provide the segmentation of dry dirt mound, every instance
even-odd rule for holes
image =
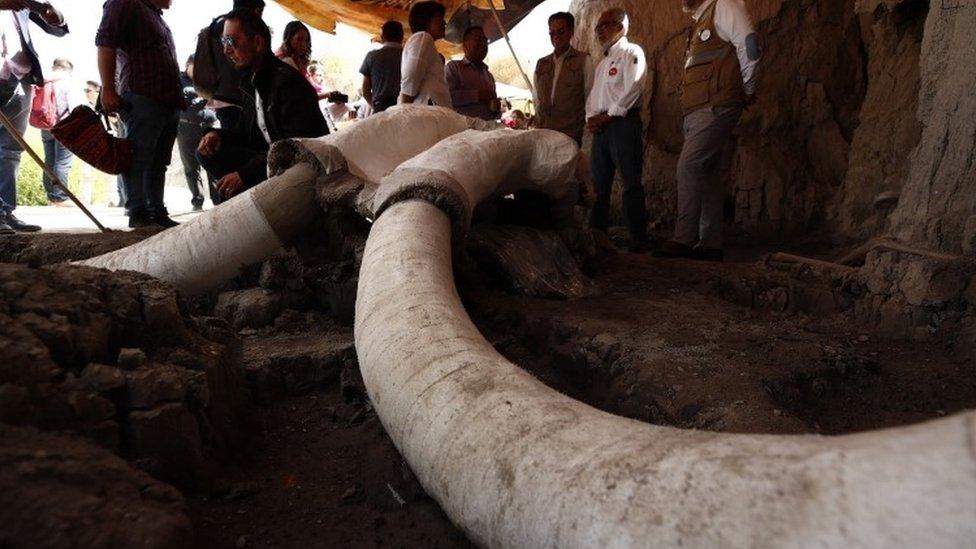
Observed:
[[[76,436],[40,432],[32,428],[18,428],[0,424],[0,510],[0,547],[91,548],[167,548],[187,546],[191,539],[191,526],[183,511],[183,499],[179,492],[142,472],[134,470],[120,458]]]

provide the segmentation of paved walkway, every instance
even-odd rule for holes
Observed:
[[[71,207],[33,206],[19,206],[15,213],[22,221],[40,225],[43,232],[58,233],[83,233],[98,232],[97,228],[80,209],[72,205]],[[172,218],[178,222],[185,222],[200,214],[193,212],[190,204],[191,194],[185,187],[166,187],[166,202]],[[128,220],[122,208],[102,206],[94,206],[88,208],[104,226],[111,229],[128,230]],[[208,200],[205,207],[211,207]]]

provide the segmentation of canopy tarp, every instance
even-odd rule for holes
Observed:
[[[400,21],[409,32],[408,15],[412,0],[275,0],[284,8],[305,23],[326,32],[334,33],[336,24],[340,22],[372,35],[378,35],[382,24],[390,20]],[[493,41],[503,37],[491,15],[489,0],[437,0],[446,6],[448,22],[447,40],[455,45],[460,43],[464,29],[471,25],[479,25],[484,27],[489,40]],[[543,0],[493,0],[503,24],[509,30]],[[452,50],[457,51],[456,45]]]

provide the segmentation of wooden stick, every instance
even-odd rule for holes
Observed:
[[[494,5],[494,0],[488,0],[488,4],[496,22],[507,44],[519,71],[533,97],[535,96],[535,90],[533,84],[525,72],[519,60],[509,37],[507,30],[502,22]]]
[[[854,268],[847,266],[811,258],[804,257],[786,253],[773,253],[768,256],[768,261],[780,263],[797,264],[805,265],[816,268],[844,272],[854,271]]]
[[[39,166],[52,181],[65,192],[68,196],[94,223],[102,232],[110,232],[81,202],[68,188],[60,179],[44,162],[16,129],[8,117],[0,110],[0,122],[6,129],[9,133]]]

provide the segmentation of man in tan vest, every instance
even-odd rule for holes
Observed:
[[[761,54],[758,38],[749,15],[742,0],[682,0],[684,11],[692,16],[695,22],[690,36],[685,64],[681,102],[684,118],[683,128],[684,142],[677,169],[678,209],[674,237],[654,253],[655,257],[685,257],[722,262],[723,199],[724,195],[719,171],[722,151],[738,122],[744,107],[752,101],[757,81],[757,67]]]
[[[559,131],[571,137],[581,145],[585,122],[585,102],[593,82],[593,73],[588,54],[581,52],[570,45],[575,29],[575,18],[571,13],[559,12],[551,15],[548,21],[550,39],[555,51],[538,61],[535,69],[534,80],[536,94],[537,118],[537,127]]]

